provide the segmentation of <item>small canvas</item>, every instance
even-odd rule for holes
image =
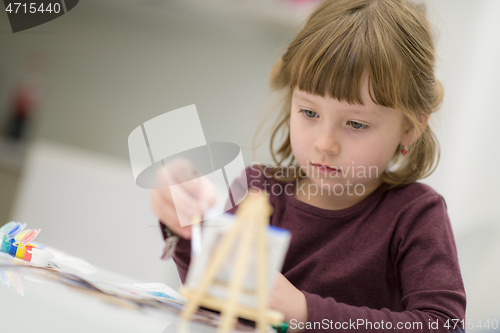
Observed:
[[[225,234],[229,231],[231,227],[236,221],[236,216],[228,213],[223,213],[202,223],[202,250],[197,256],[192,258],[185,285],[189,290],[196,290],[200,283],[217,246]],[[268,226],[267,231],[267,249],[268,253],[267,258],[267,291],[269,296],[274,286],[274,282],[277,271],[281,271],[290,241],[291,235],[288,230],[272,226]],[[257,249],[255,243],[251,244],[253,249],[252,254],[248,260],[248,265],[242,287],[242,291],[239,297],[239,304],[253,308],[257,307],[256,292],[256,266],[255,262]],[[241,243],[237,240],[231,253],[217,275],[213,284],[207,289],[207,294],[218,299],[223,300],[228,297],[228,288],[234,262],[234,257],[237,251],[237,246]]]

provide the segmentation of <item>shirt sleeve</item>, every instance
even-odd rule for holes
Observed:
[[[187,275],[187,271],[189,267],[190,257],[191,253],[190,252],[190,240],[187,240],[179,236],[179,240],[172,255],[172,259],[173,259],[177,267],[178,273],[182,284],[184,284]],[[167,233],[165,230],[166,226],[160,220],[159,223],[162,236],[164,240],[167,238]]]
[[[303,291],[307,305],[308,317],[307,322],[295,327],[304,328],[304,332],[322,332],[326,329],[334,329],[341,332],[355,329],[365,332],[464,332],[462,325],[465,317],[466,298],[458,261],[455,243],[444,200],[440,195],[437,194],[418,199],[404,207],[400,212],[391,243],[390,250],[402,296],[401,304],[404,311],[397,312],[386,309],[373,309],[366,307],[358,307],[338,302],[330,297],[325,298]],[[294,328],[294,321],[290,321],[291,328]]]

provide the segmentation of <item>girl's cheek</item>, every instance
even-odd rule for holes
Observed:
[[[368,171],[371,167],[372,173],[377,169],[379,169],[382,163],[383,156],[381,156],[380,152],[374,149],[367,149],[365,145],[365,147],[360,147],[356,155],[351,157],[349,161],[350,165],[354,167],[356,171],[359,170],[364,170]],[[354,163],[351,162],[354,161]]]

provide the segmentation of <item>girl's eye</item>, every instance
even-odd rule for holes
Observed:
[[[365,129],[367,126],[367,125],[354,121],[348,121],[348,122],[354,129],[359,130]]]
[[[316,112],[304,109],[302,109],[298,112],[303,112],[306,116],[306,117],[310,118],[314,118],[317,113]]]
[[[349,123],[354,129],[359,130],[363,130],[367,128],[369,126],[359,122],[353,121],[348,121],[348,125]],[[301,109],[300,108],[299,113],[304,113],[307,118],[314,118],[317,114],[316,112],[309,110],[305,109]]]

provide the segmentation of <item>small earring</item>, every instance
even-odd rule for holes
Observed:
[[[402,155],[406,155],[408,151],[407,148],[407,146],[403,146],[403,148],[401,150]]]

